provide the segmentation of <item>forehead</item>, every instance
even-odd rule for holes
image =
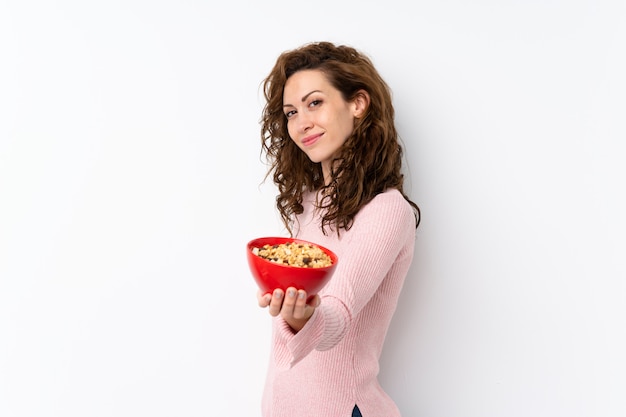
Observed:
[[[312,91],[317,90],[328,93],[330,90],[334,89],[323,72],[319,70],[300,70],[289,77],[285,84],[283,98],[300,99],[299,95],[306,94]]]

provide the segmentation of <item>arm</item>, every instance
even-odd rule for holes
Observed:
[[[352,324],[353,320],[375,295],[381,284],[397,261],[405,256],[412,256],[412,247],[406,244],[415,238],[415,219],[410,207],[399,193],[378,195],[371,203],[364,207],[356,218],[353,226],[344,236],[341,246],[340,261],[334,276],[321,293],[320,303],[307,306],[300,304],[302,316],[295,316],[299,308],[298,301],[294,304],[294,319],[302,319],[306,325],[284,317],[282,310],[271,310],[281,305],[281,300],[269,295],[259,297],[259,305],[263,307],[270,306],[271,314],[278,318],[275,322],[278,333],[277,351],[280,358],[291,365],[295,364],[313,350],[329,350],[341,341]],[[395,308],[396,299],[389,299],[389,305],[381,305],[383,309]]]

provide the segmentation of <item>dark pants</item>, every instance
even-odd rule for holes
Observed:
[[[362,417],[362,415],[357,405],[356,404],[352,412],[352,417]]]

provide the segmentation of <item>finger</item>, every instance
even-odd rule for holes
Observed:
[[[286,292],[284,298],[283,304],[281,312],[285,317],[293,316],[293,311],[296,303],[297,297],[297,292],[295,288],[289,287]]]
[[[294,318],[299,319],[305,318],[305,316],[307,305],[306,301],[307,297],[306,291],[302,290],[297,291],[297,296],[293,314]]]
[[[269,312],[271,316],[277,316],[280,312],[282,307],[284,295],[283,291],[280,289],[275,289],[272,295],[271,300],[269,306]]]
[[[308,305],[313,308],[317,308],[321,304],[321,300],[320,296],[316,294],[316,295],[309,297],[310,298],[307,302],[307,306]]]
[[[272,295],[268,293],[264,293],[260,290],[257,294],[258,305],[263,308],[268,307],[270,304],[272,297]]]

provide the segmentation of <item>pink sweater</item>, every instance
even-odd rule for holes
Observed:
[[[395,188],[377,196],[357,214],[352,229],[342,232],[340,239],[332,230],[325,236],[319,228],[320,216],[313,206],[315,195],[309,194],[304,203],[304,212],[299,218],[298,238],[314,242],[333,250],[340,260],[331,281],[320,292],[321,304],[301,331],[295,334],[280,316],[273,319],[272,346],[262,405],[262,416],[267,417],[350,417],[355,403],[364,417],[397,417],[401,414],[392,399],[386,394],[378,383],[379,359],[389,324],[392,318],[403,283],[413,257],[415,234],[415,216],[410,206]]]

